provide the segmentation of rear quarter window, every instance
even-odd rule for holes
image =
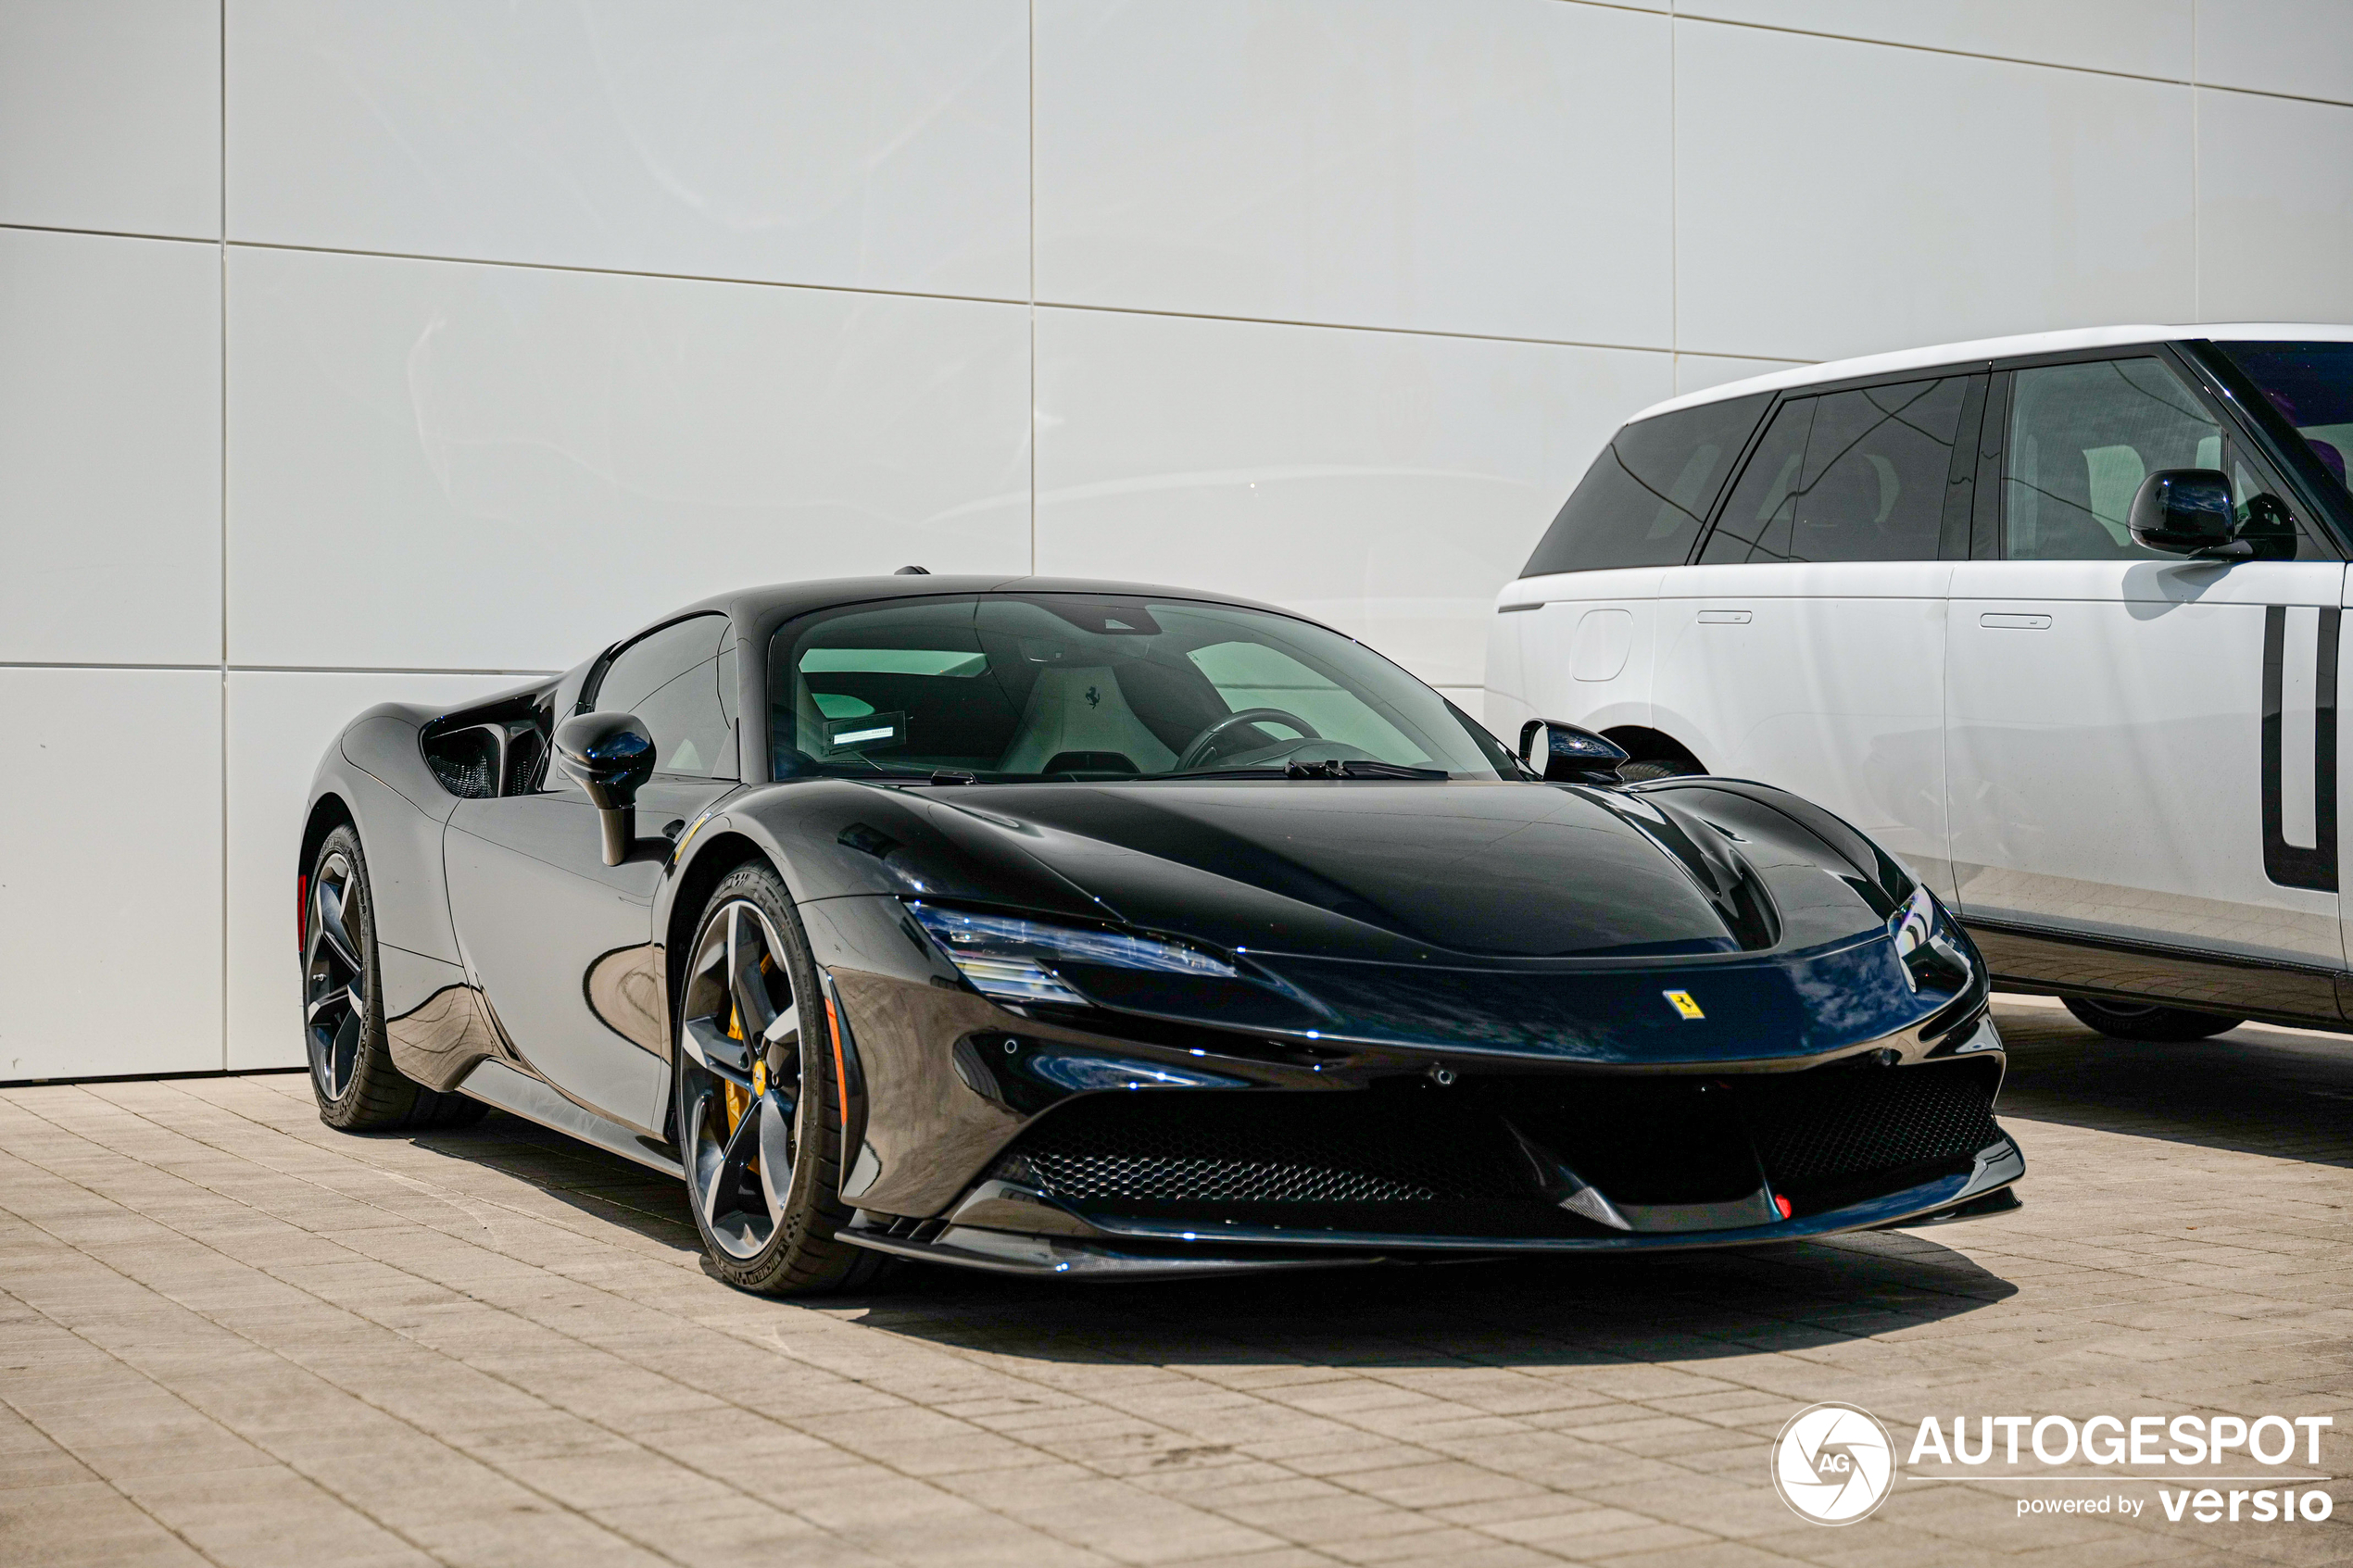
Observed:
[[[1670,412],[1624,426],[1604,449],[1554,521],[1522,572],[1522,576],[1630,567],[1683,565],[1734,463],[1771,397],[1768,393]]]

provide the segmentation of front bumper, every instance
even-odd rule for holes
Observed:
[[[1107,1282],[1277,1272],[1320,1267],[1465,1261],[1541,1255],[1645,1252],[1780,1244],[1857,1231],[1937,1224],[2007,1212],[2021,1207],[2011,1187],[2024,1173],[2024,1158],[2006,1134],[1977,1155],[1972,1169],[1815,1214],[1762,1224],[1708,1231],[1561,1236],[1460,1236],[1217,1224],[1213,1230],[1178,1222],[1124,1221],[1114,1229],[1083,1218],[1048,1197],[994,1182],[983,1184],[949,1222],[910,1225],[864,1215],[838,1238],[893,1255],[1008,1274]],[[1003,1229],[959,1222],[968,1212],[1001,1223],[1016,1220],[1025,1205],[1052,1232]]]

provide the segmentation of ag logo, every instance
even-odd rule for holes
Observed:
[[[1856,1407],[1835,1402],[1811,1405],[1790,1419],[1774,1441],[1770,1462],[1776,1487],[1783,1500],[1796,1512],[1818,1524],[1841,1525],[1860,1520],[1876,1510],[1891,1488],[1894,1474],[1893,1447],[1885,1430],[1873,1416]]]

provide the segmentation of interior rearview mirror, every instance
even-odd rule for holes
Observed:
[[[2253,556],[2252,546],[2235,546],[2237,527],[2230,479],[2221,470],[2176,469],[2153,471],[2143,481],[2131,504],[2127,523],[2133,539],[2145,547],[2172,554],[2224,559]]]
[[[1519,739],[1519,753],[1524,763],[1549,782],[1567,782],[1595,784],[1616,784],[1622,782],[1617,769],[1630,758],[1629,752],[1597,733],[1563,721],[1533,718],[1523,724]]]
[[[656,756],[654,742],[640,720],[631,714],[599,712],[575,715],[560,723],[555,731],[554,748],[559,764],[583,789],[599,813],[604,864],[619,865],[625,859],[635,837],[635,806],[637,790],[652,776]]]

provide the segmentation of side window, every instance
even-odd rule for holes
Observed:
[[[721,653],[729,624],[724,614],[697,616],[657,630],[624,647],[608,661],[585,706],[590,710],[634,713],[647,727],[656,742],[657,771],[732,778],[736,772],[733,727],[722,705],[720,684]]]
[[[1807,440],[1818,398],[1788,401],[1779,410],[1750,459],[1700,558],[1702,564],[1737,564],[1754,560],[1788,560],[1795,494],[1800,483]]]
[[[1627,425],[1602,452],[1555,519],[1523,571],[1522,576],[1626,567],[1681,565],[1770,395],[1759,395],[1699,405]]]
[[[2126,521],[2133,496],[2147,473],[2169,468],[2223,468],[2223,433],[2183,380],[2158,358],[2146,357],[2020,370],[2014,376],[2002,492],[2005,555],[2013,559],[2172,558],[2134,544]]]
[[[1953,450],[1968,390],[1968,378],[1957,376],[1835,393],[1784,404],[1743,474],[1701,558],[1704,563],[1893,561],[1937,559],[1955,463]]]

